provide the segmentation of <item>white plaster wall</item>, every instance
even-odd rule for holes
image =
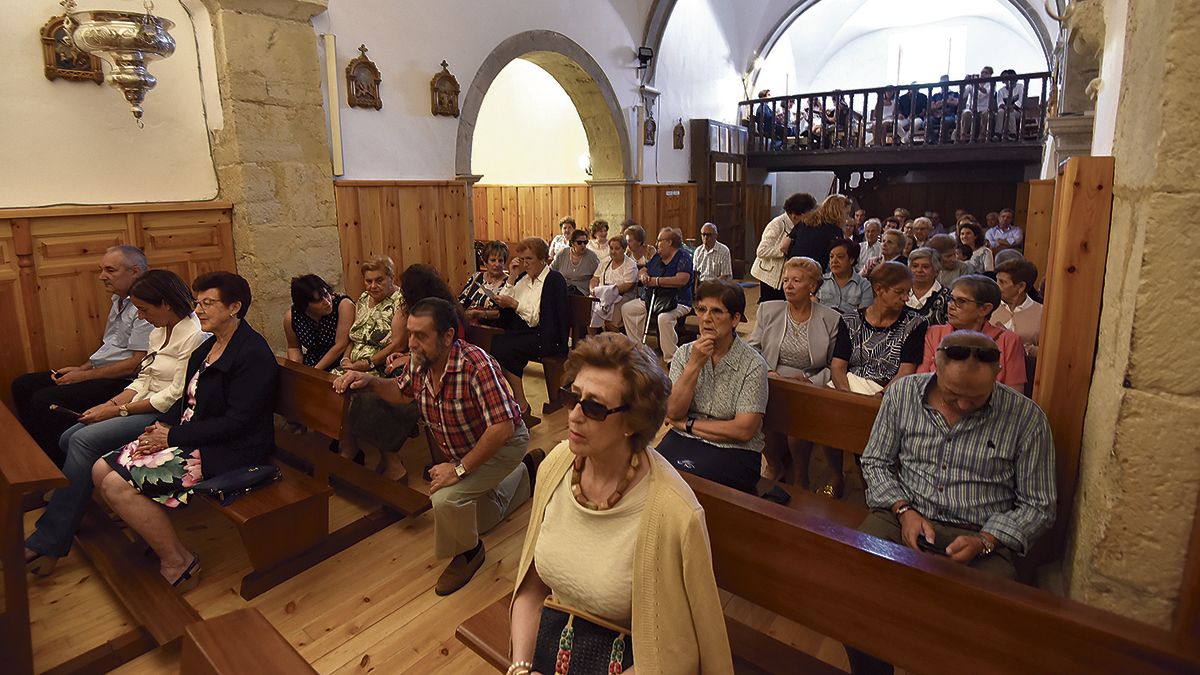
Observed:
[[[517,59],[501,70],[483,100],[476,125],[472,159],[472,173],[483,176],[480,182],[486,184],[531,184],[582,183],[591,177],[580,167],[579,157],[589,153],[588,141],[580,118],[569,96],[552,76],[540,67],[528,61]]]
[[[22,207],[61,204],[125,203],[215,199],[217,183],[209,142],[195,31],[190,17],[178,0],[158,1],[154,12],[177,23],[171,33],[177,44],[175,55],[149,66],[159,85],[145,97],[145,129],[138,129],[120,92],[106,85],[45,79],[39,29],[59,8],[54,2],[6,2],[0,27],[0,61],[6,69],[6,95],[0,98],[0,118],[6,120],[0,150],[0,207]],[[211,51],[211,30],[205,17],[201,30]],[[101,8],[91,0],[81,0],[80,9]]]
[[[411,0],[332,0],[328,11],[313,20],[317,32],[337,35],[337,71],[341,74],[361,43],[370,48],[368,55],[382,70],[382,111],[346,107],[344,76],[338,84],[346,175],[348,179],[442,179],[453,178],[457,118],[431,116],[429,81],[445,58],[465,94],[483,60],[502,41],[515,34],[536,29],[560,32],[581,45],[605,71],[622,108],[638,103],[635,50],[641,39],[642,23],[648,7],[648,0],[598,1],[523,0],[519,2],[479,2],[475,0],[447,0],[436,4]]]
[[[1101,85],[1096,101],[1091,155],[1096,156],[1107,156],[1113,153],[1120,90],[1124,61],[1127,20],[1129,12],[1129,0],[1104,0],[1105,41],[1100,70]]]

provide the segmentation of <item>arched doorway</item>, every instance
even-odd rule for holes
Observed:
[[[553,31],[536,30],[516,34],[500,43],[483,62],[466,92],[461,110],[456,141],[455,171],[460,180],[471,182],[479,180],[472,173],[472,150],[476,125],[483,100],[490,86],[504,67],[517,58],[534,63],[549,73],[568,94],[578,113],[586,134],[591,157],[593,210],[597,217],[619,222],[632,209],[630,183],[634,174],[629,134],[616,94],[599,64],[582,47],[566,36]],[[468,207],[473,217],[474,206],[469,200]]]

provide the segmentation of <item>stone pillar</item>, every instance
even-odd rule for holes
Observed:
[[[285,348],[280,318],[290,303],[290,277],[307,273],[318,274],[335,286],[340,284],[340,252],[316,36],[309,19],[327,9],[328,0],[203,0],[211,15],[224,125],[211,133],[221,197],[234,203],[233,237],[238,272],[248,280],[255,296],[248,318],[278,352]]]
[[[1200,97],[1200,15],[1195,4],[1176,0],[1130,0],[1122,81],[1104,84],[1121,87],[1114,147],[1116,160],[1112,222],[1094,379],[1089,395],[1082,450],[1079,497],[1074,507],[1074,533],[1065,563],[1068,591],[1073,598],[1162,627],[1170,626],[1177,606],[1200,484],[1200,324],[1200,281],[1193,250],[1183,234],[1200,212],[1200,188],[1193,177],[1200,158],[1200,123],[1194,112]]]
[[[594,218],[609,221],[612,235],[616,233],[616,229],[623,220],[632,216],[632,186],[634,181],[623,179],[593,180],[587,181],[592,189],[593,206]]]
[[[1046,121],[1048,131],[1052,141],[1056,167],[1071,156],[1090,156],[1093,136],[1094,114],[1090,113],[1055,117],[1048,117]]]

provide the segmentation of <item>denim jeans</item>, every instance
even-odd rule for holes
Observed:
[[[78,423],[66,430],[59,439],[60,447],[66,457],[62,470],[69,482],[67,486],[56,490],[45,511],[36,524],[36,530],[25,543],[28,548],[44,555],[63,557],[69,552],[73,539],[93,490],[92,467],[101,456],[119,448],[140,436],[145,427],[161,418],[156,412],[113,418],[88,425]]]

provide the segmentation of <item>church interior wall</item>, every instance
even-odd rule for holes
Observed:
[[[218,183],[209,141],[208,109],[216,99],[214,82],[203,83],[198,41],[207,48],[206,58],[211,59],[212,33],[202,8],[194,31],[192,18],[178,0],[163,0],[156,5],[155,13],[176,23],[171,33],[176,43],[175,55],[148,66],[159,83],[145,98],[144,128],[139,130],[121,93],[108,85],[58,79],[50,82],[44,75],[38,31],[50,17],[62,12],[56,2],[7,2],[0,26],[0,57],[5,65],[7,87],[0,108],[5,124],[4,142],[0,146],[0,207],[29,207],[62,204],[99,204],[207,200],[217,197]]]

